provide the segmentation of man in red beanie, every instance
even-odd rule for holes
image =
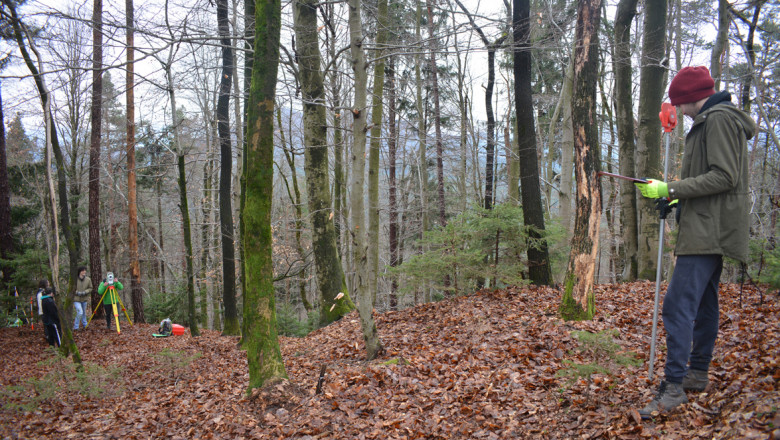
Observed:
[[[685,391],[702,391],[708,386],[708,371],[718,331],[718,289],[724,255],[745,262],[748,256],[749,220],[747,141],[756,134],[756,125],[752,118],[732,104],[730,92],[715,92],[713,79],[705,66],[681,68],[669,86],[670,101],[694,121],[686,137],[680,180],[668,183],[656,180],[637,185],[644,197],[654,199],[667,197],[679,201],[677,212],[678,234],[675,252],[677,256],[676,267],[669,284],[663,303],[663,321],[666,332],[667,354],[663,380],[655,397],[639,414],[645,419],[658,413],[672,410],[688,401]]]

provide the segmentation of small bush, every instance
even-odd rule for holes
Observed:
[[[152,355],[158,361],[157,369],[161,371],[172,379],[177,380],[183,376],[187,371],[190,364],[195,360],[201,357],[201,353],[188,354],[186,351],[173,351],[166,347],[161,351]]]
[[[167,292],[150,292],[144,301],[144,311],[147,321],[154,323],[158,323],[164,319],[170,318],[172,322],[187,322],[186,293],[186,285],[177,285]]]
[[[40,378],[26,378],[20,384],[8,386],[0,389],[0,402],[4,408],[22,411],[36,411],[42,403],[53,400],[58,390],[69,394],[76,393],[86,398],[94,399],[118,395],[123,391],[122,382],[123,369],[119,367],[103,367],[99,365],[85,362],[80,366],[71,362],[69,358],[65,357],[55,348],[50,348],[51,357],[38,363],[46,373]]]
[[[316,309],[307,313],[307,317],[303,320],[299,319],[294,305],[289,303],[281,303],[277,304],[276,317],[276,325],[278,334],[283,336],[300,337],[304,337],[312,331],[318,328],[319,318],[319,313]]]

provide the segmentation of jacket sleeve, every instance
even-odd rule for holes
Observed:
[[[704,144],[706,160],[709,168],[707,172],[700,175],[669,183],[669,189],[673,189],[676,198],[682,199],[702,197],[726,192],[737,187],[741,168],[740,160],[741,156],[740,151],[743,145],[743,135],[741,127],[726,113],[718,111],[709,115],[704,127]]]
[[[93,289],[93,285],[91,279],[92,278],[86,277],[86,285],[84,291],[85,293],[89,295],[92,291]]]
[[[99,295],[103,295],[106,289],[105,284],[102,282],[101,282],[98,287],[97,291]]]
[[[118,291],[119,290],[123,290],[123,286],[122,283],[117,280],[114,284]]]

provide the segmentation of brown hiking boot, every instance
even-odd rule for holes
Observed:
[[[689,369],[686,374],[682,382],[682,386],[685,391],[694,391],[699,392],[704,391],[708,384],[708,372],[703,370]]]
[[[671,383],[666,381],[662,381],[659,387],[657,394],[650,403],[640,410],[639,413],[642,419],[648,419],[662,412],[667,412],[671,411],[679,406],[688,402],[687,397],[683,389],[682,384]]]

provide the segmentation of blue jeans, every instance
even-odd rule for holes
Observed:
[[[664,299],[663,310],[663,321],[666,332],[667,354],[665,369],[665,377],[668,382],[681,383],[686,373],[689,361],[692,369],[707,371],[711,360],[718,329],[719,314],[718,297],[719,282],[722,269],[722,255],[683,255],[678,257],[674,272]]]
[[[82,322],[85,329],[87,326],[87,320],[86,315],[88,312],[87,301],[80,302],[78,301],[74,301],[75,311],[76,309],[76,314],[74,324],[74,330],[79,330],[79,323]]]

